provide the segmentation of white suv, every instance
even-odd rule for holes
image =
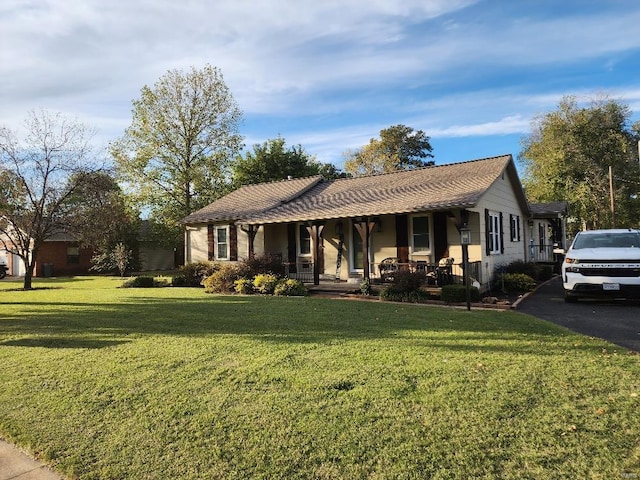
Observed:
[[[625,298],[640,298],[640,230],[624,229],[613,229],[609,230],[595,230],[578,232],[566,254],[562,267],[562,273],[565,301],[574,303],[580,297],[607,296]]]

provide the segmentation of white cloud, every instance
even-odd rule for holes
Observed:
[[[90,123],[94,121],[102,143],[121,134],[130,121],[131,100],[138,97],[142,85],[154,83],[166,70],[210,63],[219,67],[249,123],[257,118],[288,119],[291,131],[247,131],[249,145],[283,133],[288,143],[299,143],[326,159],[339,157],[339,152],[362,145],[390,124],[404,123],[434,136],[461,138],[526,132],[532,115],[553,109],[562,96],[608,86],[576,77],[574,86],[556,85],[562,70],[594,59],[603,71],[614,72],[627,64],[626,56],[640,50],[640,11],[635,2],[617,2],[592,14],[584,9],[574,14],[559,7],[550,12],[517,1],[510,4],[513,16],[502,18],[495,3],[472,0],[265,0],[259,1],[145,0],[4,0],[0,6],[0,44],[11,46],[0,50],[0,123],[13,122],[34,107],[71,112]],[[640,109],[637,79],[628,78],[619,87],[620,95],[636,111]]]

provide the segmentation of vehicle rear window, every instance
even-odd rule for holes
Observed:
[[[633,232],[627,233],[613,233],[591,234],[578,235],[573,245],[573,249],[595,248],[640,248],[640,234]]]

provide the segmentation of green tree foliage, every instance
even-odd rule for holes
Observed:
[[[84,177],[68,200],[69,210],[67,229],[83,245],[98,250],[111,249],[117,244],[123,242],[131,247],[135,246],[140,226],[139,213],[127,203],[127,199],[113,176],[105,171],[98,171],[83,174]]]
[[[556,109],[535,119],[532,126],[532,133],[522,140],[523,149],[519,156],[526,169],[523,182],[530,200],[539,202],[554,201],[568,201],[570,214],[578,223],[571,227],[576,230],[583,228],[608,228],[613,226],[630,227],[639,225],[640,204],[637,197],[640,192],[640,173],[637,148],[638,134],[638,125],[629,127],[630,111],[627,105],[608,98],[593,100],[586,106],[580,106],[575,97],[564,97]],[[614,181],[615,225],[610,210],[609,166],[612,167]]]
[[[69,214],[66,228],[83,246],[92,248],[94,253],[91,260],[92,270],[100,272],[110,272],[118,270],[118,265],[113,260],[113,254],[119,244],[125,245],[128,251],[135,252],[129,260],[128,266],[134,267],[138,265],[138,249],[140,226],[139,212],[130,206],[125,195],[113,176],[104,170],[84,174],[83,180],[79,186],[69,198]]]
[[[133,102],[132,122],[122,138],[111,145],[111,152],[116,162],[120,177],[129,187],[128,192],[140,206],[148,210],[156,223],[168,226],[177,240],[180,231],[176,224],[180,219],[216,199],[228,190],[226,177],[230,163],[240,150],[242,139],[238,132],[241,112],[217,68],[208,65],[201,69],[192,68],[189,72],[170,70],[151,88],[145,85],[141,91],[141,97]]]
[[[371,139],[368,144],[357,150],[345,152],[345,171],[353,175],[364,175],[416,168],[433,165],[434,161],[426,159],[433,158],[430,138],[421,130],[416,131],[412,128],[404,125],[396,125],[380,130],[380,139]]]
[[[0,247],[21,258],[25,266],[24,289],[32,289],[32,278],[37,258],[43,243],[54,235],[66,231],[73,213],[73,203],[69,200],[82,188],[92,172],[89,144],[91,133],[85,126],[60,114],[54,114],[43,111],[32,111],[25,121],[25,133],[22,139],[7,127],[0,128],[0,180],[2,184],[0,191]]]
[[[249,151],[244,156],[239,156],[232,166],[232,176],[234,185],[238,187],[247,184],[253,184],[287,179],[289,177],[298,178],[322,174],[326,178],[337,178],[343,175],[336,167],[330,164],[323,164],[316,161],[314,157],[306,152],[301,145],[286,147],[285,139],[279,136],[277,138],[268,140],[260,144],[253,145],[253,152]]]

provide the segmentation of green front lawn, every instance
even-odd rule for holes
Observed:
[[[612,479],[640,477],[640,357],[600,340],[587,338],[515,312],[460,310],[412,305],[313,298],[285,298],[206,295],[200,288],[118,289],[119,278],[78,277],[35,282],[36,291],[18,291],[18,282],[0,281],[0,435],[30,450],[63,473],[81,479],[242,479],[246,478],[449,479]]]

